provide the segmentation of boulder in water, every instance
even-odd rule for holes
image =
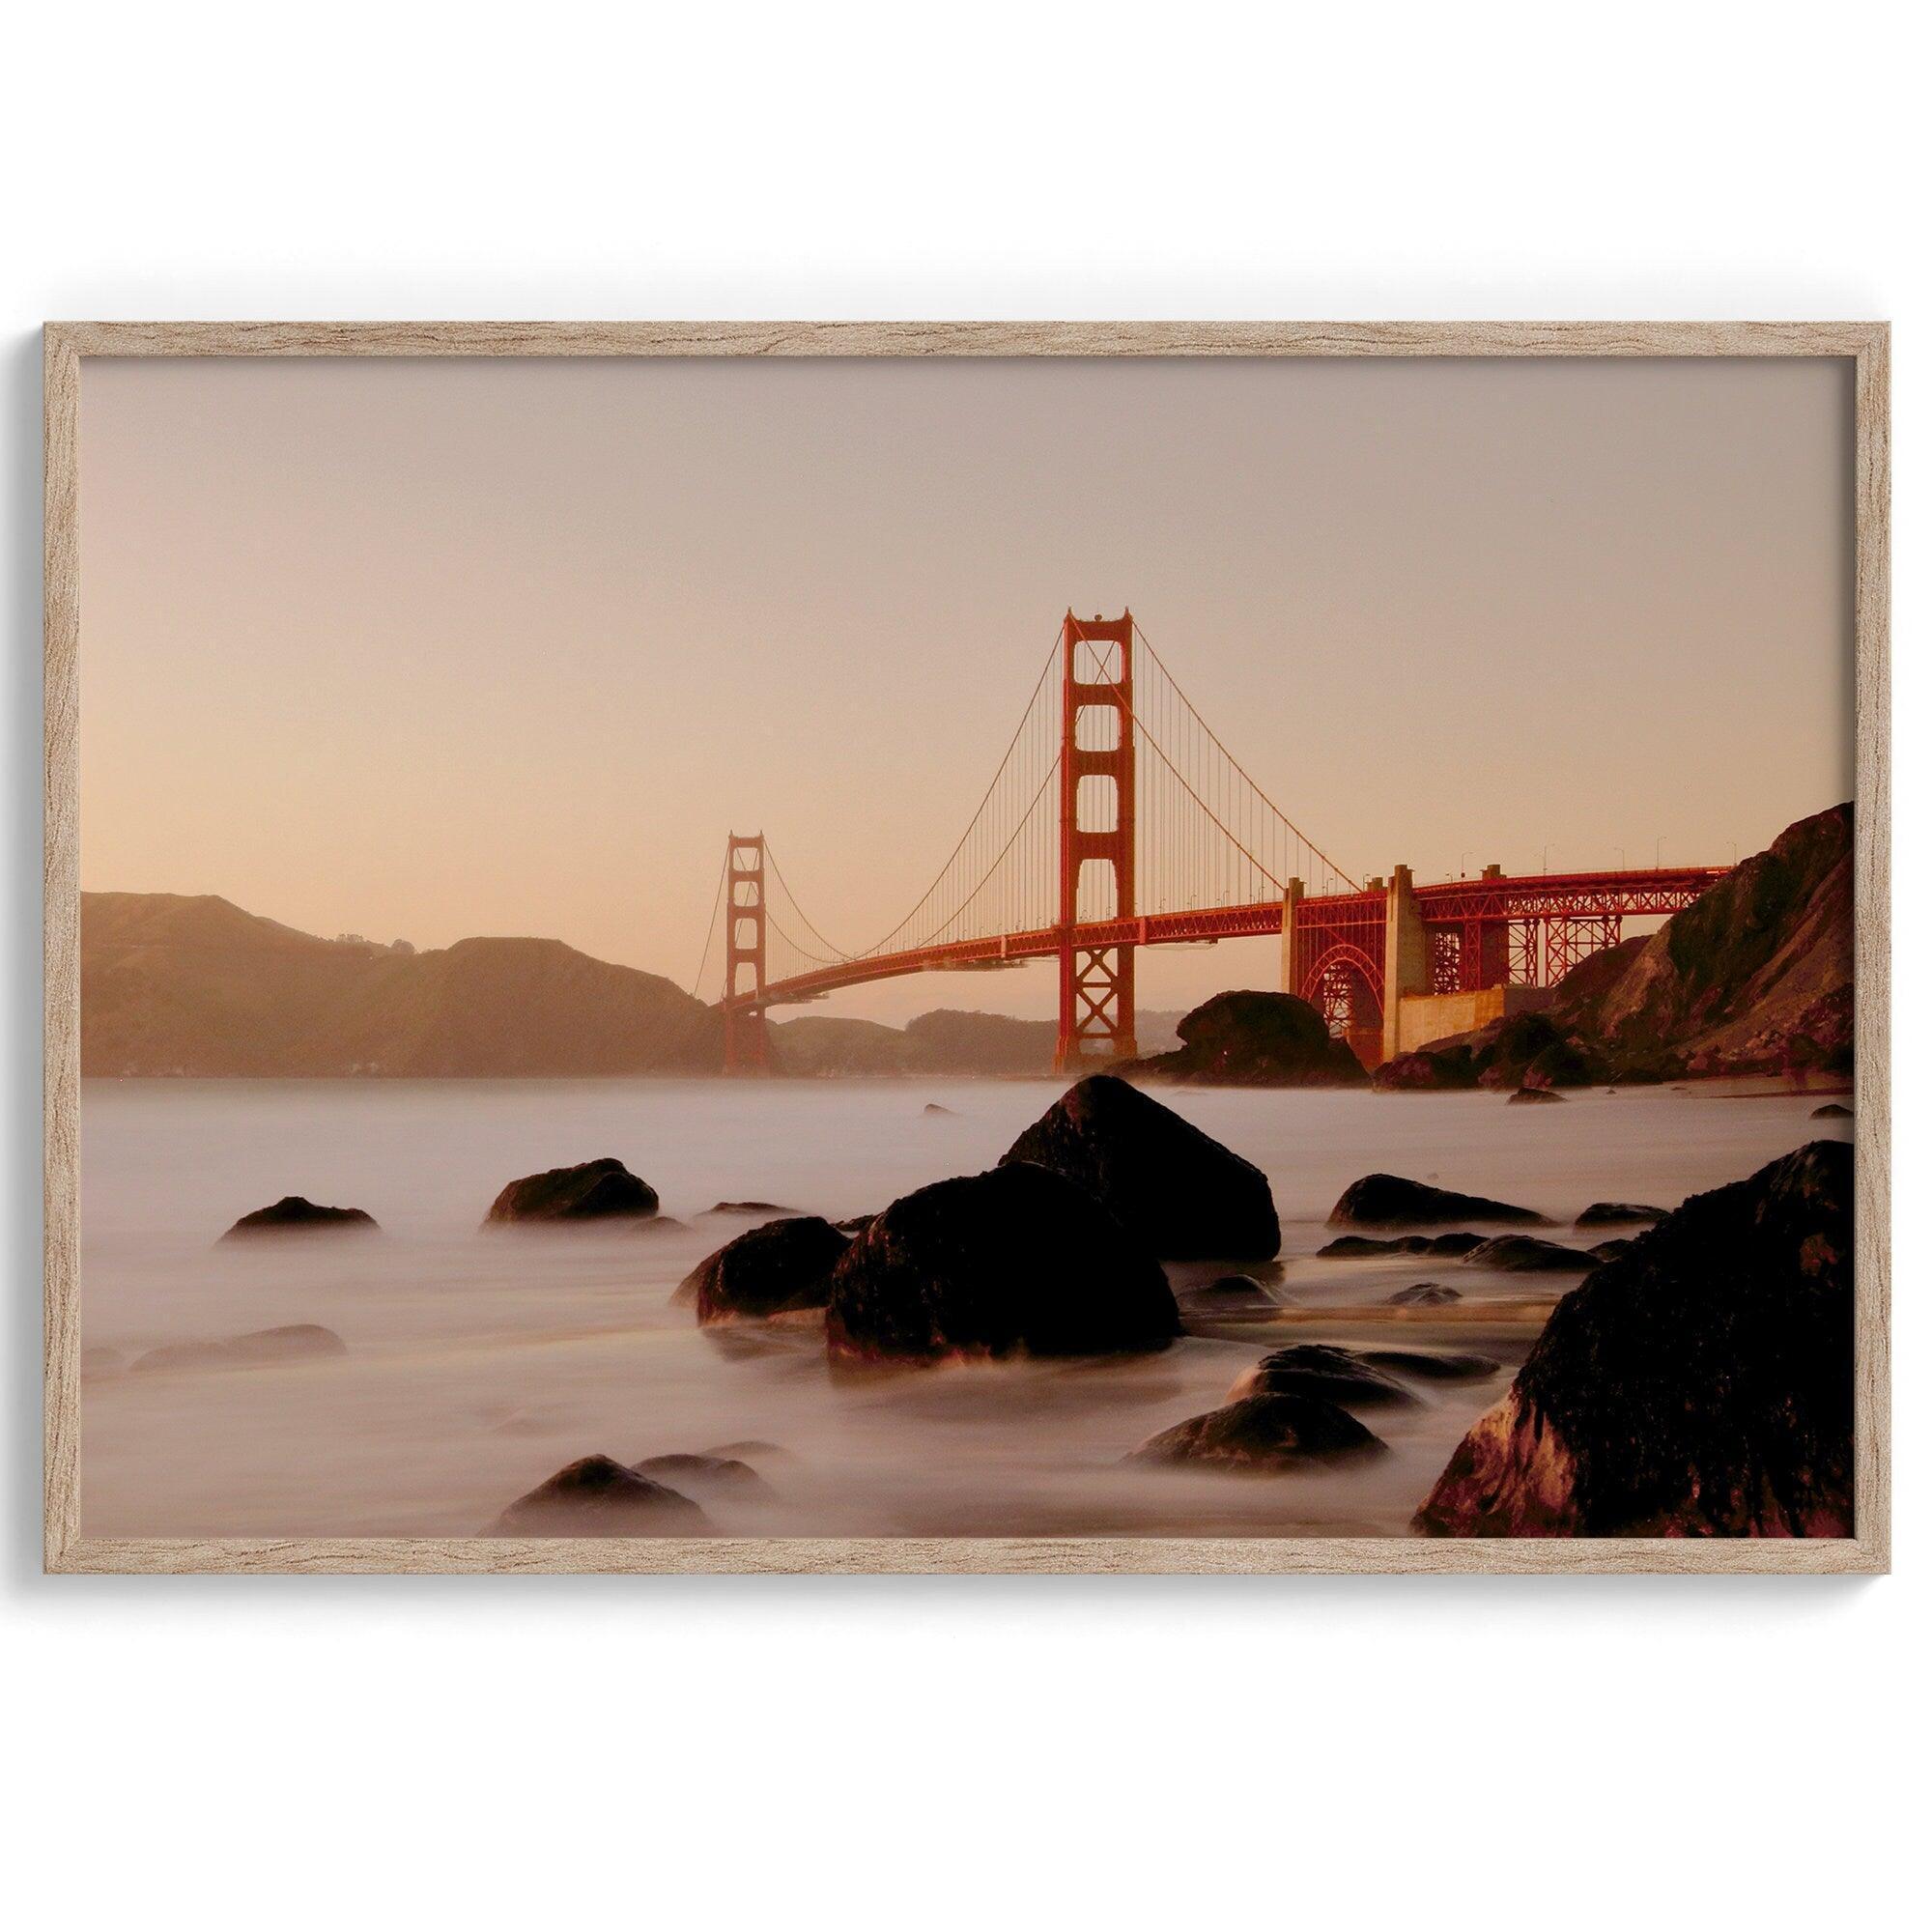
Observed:
[[[268,1207],[243,1215],[219,1238],[223,1241],[276,1236],[327,1233],[377,1233],[378,1225],[370,1214],[360,1209],[315,1205],[302,1197],[290,1195]]]
[[[1576,1217],[1575,1225],[1579,1228],[1650,1225],[1666,1219],[1669,1210],[1649,1205],[1621,1202],[1600,1201],[1590,1205]]]
[[[585,1536],[687,1536],[706,1533],[712,1525],[699,1506],[671,1488],[631,1470],[605,1455],[594,1455],[573,1462],[510,1505],[485,1534],[501,1536],[581,1537]]]
[[[720,1200],[705,1212],[715,1215],[750,1215],[780,1216],[794,1215],[802,1211],[770,1202],[758,1200],[725,1201]]]
[[[345,1343],[332,1331],[317,1324],[301,1323],[250,1332],[232,1337],[164,1345],[140,1355],[130,1365],[135,1372],[251,1365],[323,1356],[339,1356],[348,1352]]]
[[[1398,1381],[1352,1350],[1328,1345],[1304,1344],[1274,1350],[1250,1366],[1231,1385],[1226,1400],[1231,1404],[1258,1395],[1284,1395],[1309,1397],[1348,1408],[1406,1406],[1415,1402],[1414,1396]]]
[[[1368,1259],[1397,1256],[1437,1256],[1458,1259],[1483,1243],[1484,1236],[1464,1230],[1434,1236],[1416,1235],[1387,1237],[1353,1236],[1338,1236],[1317,1250],[1317,1259]]]
[[[1177,1050],[1132,1062],[1126,1070],[1135,1076],[1208,1084],[1276,1087],[1366,1086],[1369,1075],[1346,1042],[1332,1035],[1318,1009],[1300,997],[1277,992],[1238,990],[1220,993],[1185,1015],[1175,1028],[1181,1044]]]
[[[893,1203],[850,1242],[833,1272],[827,1318],[827,1348],[834,1360],[900,1362],[1113,1353],[1162,1349],[1180,1332],[1179,1308],[1153,1254],[1085,1190],[1043,1167],[1016,1160],[986,1173],[935,1182]]]
[[[505,1185],[489,1209],[484,1225],[647,1218],[658,1213],[659,1200],[655,1191],[612,1156],[524,1177]]]
[[[1598,1263],[1590,1253],[1531,1236],[1506,1235],[1484,1242],[1462,1257],[1464,1264],[1514,1273],[1546,1272],[1588,1273]]]
[[[1462,1221],[1519,1226],[1548,1226],[1548,1217],[1513,1205],[1450,1190],[1396,1176],[1377,1172],[1357,1180],[1345,1191],[1328,1217],[1328,1225],[1344,1227],[1400,1227]]]
[[[1853,1155],[1844,1142],[1816,1141],[1730,1185],[1694,1197],[1559,1302],[1505,1398],[1470,1429],[1417,1515],[1416,1527],[1432,1534],[1515,1536],[1848,1535],[1853,1532]]]
[[[776,1220],[742,1234],[705,1259],[674,1291],[675,1301],[694,1303],[699,1325],[764,1320],[777,1315],[825,1307],[833,1269],[848,1246],[848,1237],[819,1216],[792,1216]]]
[[[1524,1085],[1509,1096],[1508,1104],[1539,1104],[1559,1103],[1563,1101],[1564,1096],[1550,1089]]]
[[[1333,1403],[1296,1394],[1256,1394],[1161,1431],[1140,1446],[1129,1460],[1145,1463],[1214,1468],[1236,1473],[1275,1474],[1339,1462],[1367,1459],[1386,1453],[1384,1444],[1369,1430]]]
[[[1261,1171],[1153,1099],[1116,1076],[1095,1073],[1080,1080],[1012,1144],[1000,1165],[1027,1163],[1056,1174],[1085,1190],[1163,1259],[1270,1258],[1279,1250],[1280,1231],[1269,1184]]]
[[[1459,1381],[1483,1378],[1497,1373],[1501,1365],[1495,1359],[1473,1353],[1445,1354],[1416,1350],[1371,1350],[1362,1351],[1362,1359],[1378,1368],[1412,1378],[1438,1381]]]
[[[1853,1110],[1835,1102],[1827,1102],[1812,1111],[1810,1118],[1817,1120],[1849,1120],[1854,1118]]]
[[[717,1497],[770,1498],[775,1494],[768,1483],[750,1463],[737,1458],[714,1453],[668,1453],[646,1458],[629,1465],[632,1473],[702,1498]]]
[[[1388,1304],[1400,1306],[1440,1306],[1460,1301],[1463,1297],[1460,1290],[1433,1282],[1420,1282],[1393,1293],[1387,1298]]]

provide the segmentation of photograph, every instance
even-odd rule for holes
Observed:
[[[1151,329],[819,332],[711,328],[667,343],[467,334],[82,327],[50,340],[49,445],[70,555],[73,760],[76,1222],[58,1275],[74,1424],[67,1534],[93,1567],[220,1567],[226,1548],[342,1567],[975,1568],[1884,1567],[1881,1228],[1861,1264],[1854,1211],[1883,1127],[1883,902],[1869,906],[1868,598],[1884,329],[1656,331],[1636,350],[1365,328],[1355,349]]]

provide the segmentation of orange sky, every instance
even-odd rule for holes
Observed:
[[[1850,792],[1849,378],[1833,364],[1793,361],[235,361],[90,362],[82,416],[82,872],[86,888],[214,894],[306,930],[440,945],[471,933],[539,933],[691,983],[727,828],[766,830],[810,914],[845,945],[869,944],[924,888],[989,780],[1064,611],[1133,611],[1201,709],[1274,799],[1357,876],[1406,861],[1426,878],[1494,861],[1524,871],[1643,862],[1723,862]],[[928,977],[854,991],[818,1009],[896,1018],[942,1003],[1047,1013],[1054,980],[1046,967],[987,978]],[[1142,1005],[1184,1006],[1224,984],[1273,984],[1272,943],[1143,955]]]

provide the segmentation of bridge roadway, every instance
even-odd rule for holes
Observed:
[[[810,1001],[839,989],[924,971],[985,968],[1058,955],[1065,950],[1155,946],[1281,934],[1284,901],[1272,899],[1238,905],[1159,913],[936,944],[900,952],[863,955],[766,983],[762,999],[750,992],[720,1004],[743,1011]],[[1441,928],[1563,919],[1605,921],[1670,914],[1690,904],[1729,868],[1690,867],[1466,879],[1417,885],[1413,893],[1426,926]],[[1297,922],[1316,929],[1379,928],[1384,915],[1385,889],[1376,885],[1363,892],[1300,898]]]

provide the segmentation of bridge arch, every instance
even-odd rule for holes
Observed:
[[[1381,966],[1362,948],[1349,941],[1334,941],[1320,952],[1304,976],[1299,994],[1321,1012],[1332,1033],[1342,1037],[1381,1025],[1383,999]]]

